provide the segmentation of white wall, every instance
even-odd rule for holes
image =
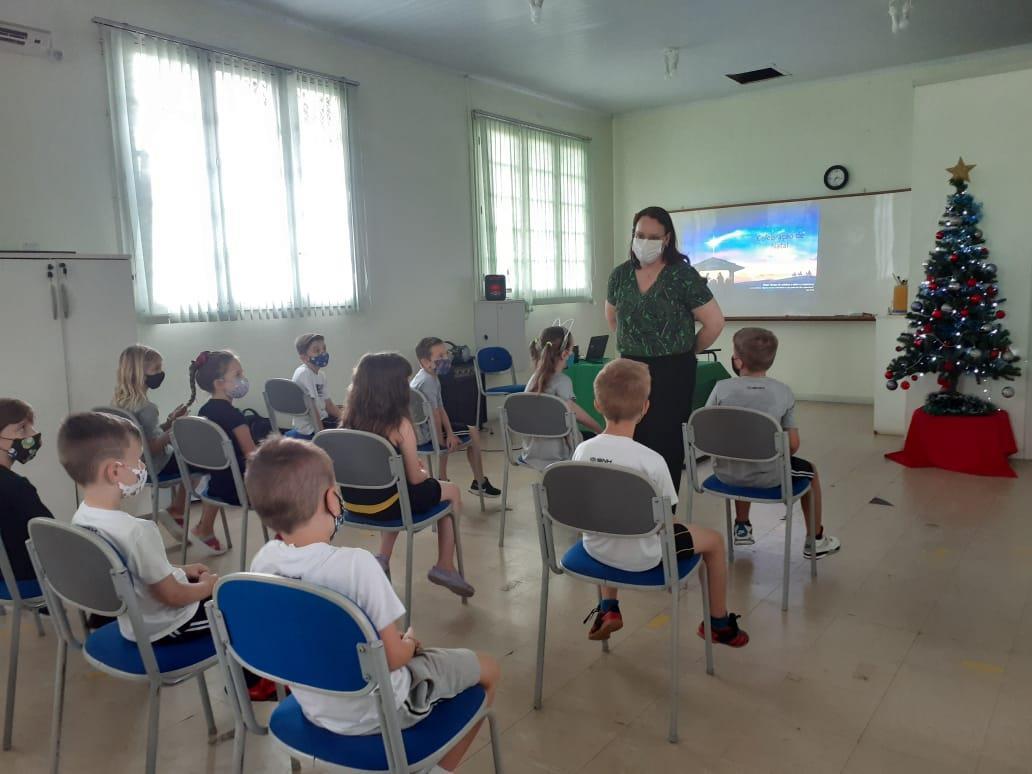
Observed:
[[[612,261],[612,178],[610,117],[484,83],[402,56],[350,42],[236,4],[183,0],[88,0],[4,0],[2,19],[52,30],[56,47],[64,51],[63,62],[0,54],[0,164],[6,183],[0,187],[0,249],[64,249],[104,253],[117,251],[116,206],[105,75],[97,30],[89,18],[100,16],[314,70],[345,75],[362,83],[353,102],[363,179],[371,302],[366,312],[340,317],[252,322],[145,325],[125,333],[126,345],[138,338],[163,352],[169,377],[157,398],[168,409],[186,392],[188,362],[201,348],[235,348],[253,382],[290,373],[297,362],[291,343],[297,334],[314,328],[326,334],[333,359],[328,374],[333,395],[341,400],[355,360],[367,350],[397,349],[410,357],[417,339],[432,334],[472,345],[473,231],[470,185],[469,110],[479,108],[592,137],[591,158],[596,298],[601,297]],[[574,317],[583,337],[605,325],[600,303],[537,307],[529,317],[528,335],[557,316]],[[243,403],[258,406],[260,392]]]
[[[614,252],[626,254],[632,213],[647,205],[658,204],[669,209],[826,195],[821,176],[829,164],[841,163],[849,169],[851,178],[846,193],[909,187],[912,183],[915,83],[949,80],[974,73],[1032,65],[1032,49],[1019,49],[988,56],[847,78],[788,85],[725,98],[618,115],[614,120]],[[874,347],[874,325],[857,323],[769,323],[782,343],[772,375],[789,383],[800,398],[865,402],[873,400],[871,372]],[[716,345],[724,348],[723,359],[728,361],[731,336],[740,325],[730,324]],[[960,122],[968,133],[977,134],[984,123],[977,113],[967,113],[973,120]],[[916,215],[911,230],[917,238],[928,230]]]
[[[1032,73],[1032,69],[921,87],[915,89],[911,263],[911,277],[922,277],[921,264],[934,243],[936,224],[952,191],[944,166],[952,166],[959,154],[978,166],[972,171],[969,192],[984,205],[981,225],[990,253],[989,260],[997,264],[1001,296],[1006,297],[1004,322],[1019,352],[1026,358],[1032,338],[1032,245],[1029,241],[1029,190],[1032,171]],[[1029,399],[1029,362],[1022,361],[1023,375],[1014,382],[986,382],[981,388],[966,377],[960,389],[987,397],[1009,412],[1021,456],[1026,457],[1032,403]],[[907,395],[908,415],[921,405],[927,392],[938,388],[932,376],[926,376]],[[1014,386],[1015,396],[1003,399],[1000,390],[1007,385]]]

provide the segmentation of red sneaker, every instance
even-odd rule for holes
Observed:
[[[739,616],[733,613],[728,615],[729,623],[727,626],[719,628],[715,627],[711,627],[712,637],[713,642],[731,647],[737,648],[745,646],[749,642],[749,638],[748,634],[739,628],[737,622]],[[704,622],[701,622],[697,632],[699,637],[705,639],[705,633]]]
[[[604,613],[596,609],[597,614],[588,635],[589,639],[595,641],[608,640],[613,632],[620,630],[623,626],[622,616],[619,610],[611,610]]]
[[[277,690],[277,684],[266,678],[260,678],[257,683],[250,687],[248,690],[251,701],[255,702],[274,701],[278,701],[276,690]],[[290,691],[287,687],[285,692],[289,695]]]

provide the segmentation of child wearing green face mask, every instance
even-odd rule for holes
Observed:
[[[35,419],[31,406],[20,400],[12,398],[0,398],[0,536],[16,581],[35,581],[35,575],[25,545],[28,538],[27,523],[34,517],[54,518],[41,501],[35,488],[27,479],[13,470],[14,463],[26,464],[31,461],[40,447],[41,437],[34,426]],[[0,585],[6,580],[0,576]]]

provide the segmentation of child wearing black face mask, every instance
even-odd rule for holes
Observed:
[[[34,517],[54,518],[41,501],[35,488],[28,480],[11,469],[14,463],[26,464],[32,460],[41,445],[41,435],[35,430],[33,409],[26,403],[14,398],[0,398],[0,536],[16,581],[35,581],[35,575],[25,545],[28,538],[27,523]],[[38,596],[38,590],[23,588],[22,596]],[[6,582],[0,576],[0,586]]]
[[[159,409],[149,398],[149,390],[158,389],[164,381],[163,361],[160,352],[141,344],[136,344],[126,348],[120,355],[117,374],[117,384],[112,400],[112,406],[133,414],[143,431],[145,441],[148,445],[158,480],[179,478],[179,469],[172,452],[170,427],[173,421],[187,413],[186,405],[179,404],[163,423],[159,423]],[[172,501],[168,509],[158,513],[158,520],[177,539],[181,539],[185,501],[185,488],[178,486],[173,489]]]

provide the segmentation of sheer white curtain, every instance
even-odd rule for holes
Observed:
[[[513,295],[533,303],[591,298],[591,282],[587,159],[588,141],[474,112],[475,171],[478,202],[478,231],[480,263],[483,273],[505,274]]]
[[[181,321],[343,311],[357,305],[357,283],[345,87],[337,82],[131,32],[104,27],[116,152],[120,171],[124,240],[136,259],[137,307],[143,316]]]

